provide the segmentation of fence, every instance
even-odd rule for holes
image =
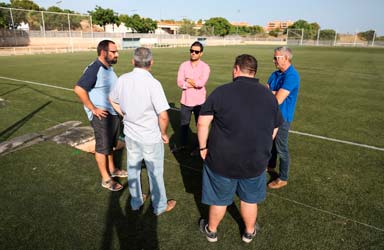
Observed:
[[[70,52],[88,50],[94,50],[100,40],[105,39],[110,39],[115,41],[121,49],[123,47],[123,38],[140,39],[140,46],[157,47],[175,47],[188,46],[202,37],[179,34],[143,34],[123,32],[104,32],[104,28],[93,24],[92,17],[88,15],[27,10],[0,7],[0,26],[9,27],[0,31],[0,55],[9,55],[43,53]],[[281,45],[301,45],[324,46],[384,46],[384,41],[375,41],[374,37],[371,41],[363,41],[359,39],[356,34],[350,35],[344,35],[330,32],[329,30],[319,30],[315,39],[313,38],[314,34],[307,34],[302,30],[288,30],[286,34],[281,34],[277,37],[272,37],[265,34],[258,36],[242,36],[234,35],[222,37],[206,36],[204,41],[206,45],[210,46],[221,45],[258,44]]]
[[[287,29],[286,35],[287,45],[301,45],[324,46],[358,46],[362,47],[371,46],[384,46],[384,41],[375,41],[376,32],[374,32],[371,40],[363,40],[358,36],[357,32],[354,34],[339,34],[333,30],[322,30],[320,29],[315,33],[307,31],[306,33],[303,29]]]

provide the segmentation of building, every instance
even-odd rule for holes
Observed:
[[[294,24],[294,22],[289,20],[287,21],[274,21],[268,22],[267,26],[263,29],[265,29],[265,31],[269,32],[269,31],[278,29],[282,30],[286,29],[290,26]]]
[[[185,22],[181,21],[165,20],[163,20],[157,22],[157,28],[155,32],[157,34],[178,34],[178,31],[183,24]],[[195,22],[194,27],[194,29],[199,30],[204,25],[201,23]]]

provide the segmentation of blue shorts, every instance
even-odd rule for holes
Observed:
[[[209,205],[226,206],[232,204],[236,193],[242,201],[249,203],[254,203],[258,204],[265,200],[266,196],[266,175],[265,171],[259,176],[251,178],[245,179],[233,179],[224,177],[216,174],[212,172],[206,164],[204,164],[203,169],[202,199],[202,203]]]

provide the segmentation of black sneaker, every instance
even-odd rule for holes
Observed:
[[[217,242],[218,238],[217,236],[217,232],[211,232],[208,228],[208,224],[206,220],[202,218],[199,221],[199,225],[200,231],[206,235],[206,239],[210,242]]]
[[[253,233],[244,232],[243,236],[242,237],[242,241],[246,243],[250,243],[256,235],[256,226],[255,224],[255,228]]]

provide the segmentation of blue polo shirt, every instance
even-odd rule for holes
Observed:
[[[272,73],[268,80],[269,87],[273,91],[277,91],[282,88],[290,92],[287,98],[280,105],[280,109],[284,120],[290,123],[293,121],[296,103],[299,89],[300,85],[300,77],[298,73],[292,64],[284,73],[279,70]]]
[[[117,80],[117,76],[111,67],[108,68],[97,59],[89,65],[87,67],[84,71],[83,74],[77,84],[77,85],[81,87],[88,92],[89,97],[92,103],[97,107],[106,110],[113,115],[118,115],[115,111],[109,101],[109,94],[112,88],[115,84]],[[93,116],[92,112],[85,105],[84,108],[90,121],[92,120]]]

